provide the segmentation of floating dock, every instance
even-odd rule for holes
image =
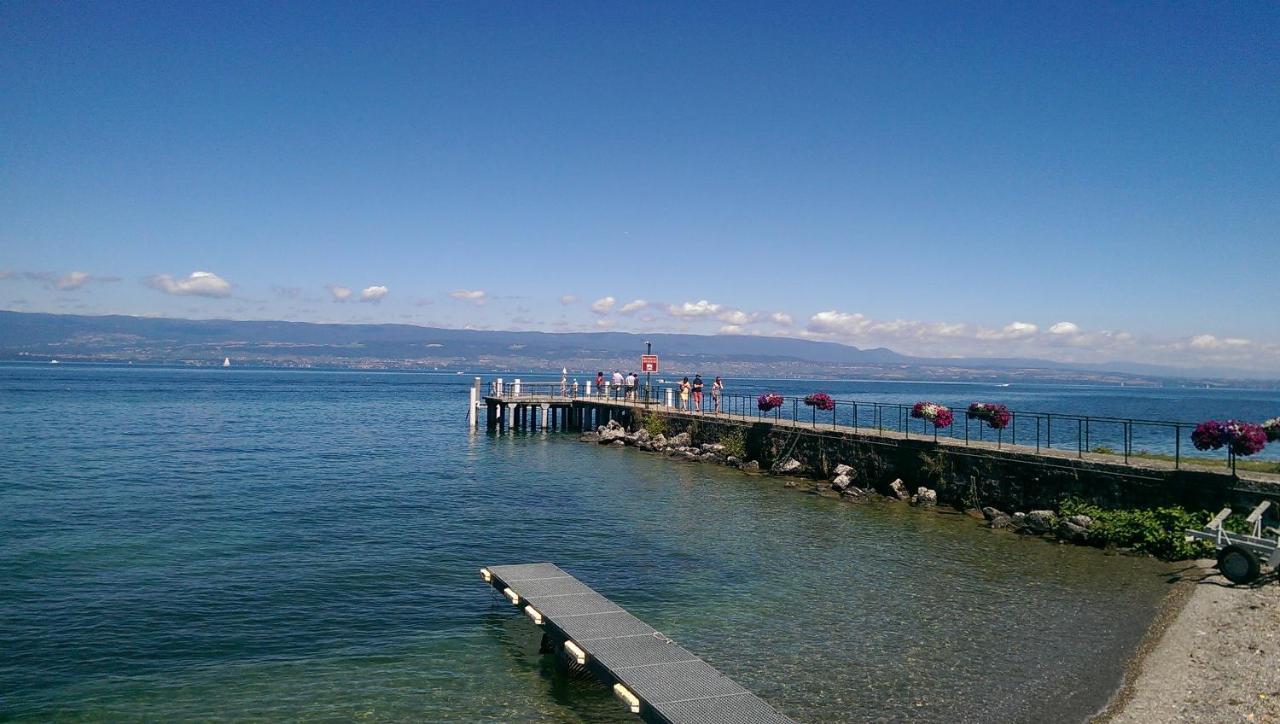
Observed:
[[[590,671],[612,688],[616,696],[644,721],[677,724],[748,724],[792,721],[719,671],[550,562],[486,567],[480,571],[483,578],[542,629],[557,653]]]

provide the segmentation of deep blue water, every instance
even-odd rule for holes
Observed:
[[[464,425],[467,378],[404,373],[157,369],[0,365],[0,641],[0,719],[628,721],[606,690],[591,683],[565,680],[538,654],[536,629],[478,580],[481,565],[550,560],[568,569],[799,720],[1043,721],[1084,719],[1107,701],[1167,585],[1165,565],[988,531],[969,518],[884,504],[854,505],[784,490],[776,480],[579,443],[571,435],[471,433]],[[1254,395],[1044,388],[1040,393],[1007,388],[1003,399],[1049,406],[1121,410],[1145,416],[1245,415]],[[834,394],[906,399],[971,395],[950,386],[849,383]],[[787,394],[812,392],[808,383],[790,383]]]

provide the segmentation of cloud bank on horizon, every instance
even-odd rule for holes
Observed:
[[[601,296],[584,307],[577,305],[580,295],[568,294],[548,297],[541,306],[548,316],[534,315],[531,300],[496,297],[483,289],[454,289],[438,296],[466,303],[470,311],[448,320],[413,320],[431,326],[528,331],[579,332],[604,330],[792,337],[835,342],[864,348],[885,347],[907,355],[944,359],[962,357],[1029,357],[1069,363],[1139,362],[1175,367],[1219,367],[1280,376],[1280,342],[1202,332],[1181,338],[1139,334],[1123,330],[1087,329],[1071,321],[1036,322],[1017,320],[994,326],[957,321],[874,318],[864,313],[831,308],[800,315],[794,310],[749,310],[703,298],[678,302],[661,302],[639,298],[620,304],[614,295]],[[238,287],[214,272],[196,271],[184,277],[155,274],[142,278],[142,286],[176,297],[199,297],[213,303],[204,316],[227,317],[225,305],[238,301],[232,291]],[[81,299],[92,282],[120,281],[120,277],[73,271],[64,273],[0,271],[0,281],[8,283],[35,282],[44,290]],[[357,291],[343,285],[329,284],[314,290],[327,293],[333,303],[353,300],[379,306],[391,297],[388,285],[371,285]],[[356,321],[368,323],[404,321],[405,314],[338,320],[322,313],[300,314],[287,312],[274,316],[260,306],[258,314],[243,314],[246,319],[287,319],[291,321]],[[317,302],[301,287],[273,286],[276,296],[291,303]],[[418,295],[410,304],[416,310],[434,310],[436,298]],[[62,308],[34,309],[26,302],[10,306],[16,311],[69,311]],[[151,309],[143,314],[198,317],[203,315]],[[519,307],[494,309],[485,305],[519,300]],[[481,314],[491,315],[485,322],[472,318]],[[100,313],[117,313],[106,307]]]

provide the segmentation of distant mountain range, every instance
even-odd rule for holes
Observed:
[[[145,317],[64,315],[0,311],[0,359],[120,362],[215,365],[228,357],[241,366],[374,368],[403,369],[558,371],[563,365],[580,374],[602,370],[637,370],[646,340],[662,358],[664,374],[700,372],[730,376],[809,377],[944,380],[1004,380],[1146,384],[1162,384],[1175,379],[1184,384],[1221,384],[1228,375],[1211,375],[1155,366],[1119,363],[1108,365],[1073,365],[1033,359],[937,359],[909,357],[884,348],[864,349],[836,343],[789,338],[724,335],[601,333],[557,333],[447,329],[395,324],[326,324],[274,321],[195,320]]]

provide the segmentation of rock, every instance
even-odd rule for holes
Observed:
[[[1088,537],[1088,530],[1087,526],[1082,526],[1070,519],[1061,519],[1054,531],[1056,537],[1061,540],[1079,543],[1087,541]]]
[[[760,467],[757,461],[752,460],[743,463],[738,467],[741,471],[755,473],[760,471]]]
[[[936,506],[937,502],[937,495],[936,491],[923,487],[919,487],[916,494],[911,499],[911,504],[915,506],[926,507]]]
[[[1013,520],[1010,516],[1000,513],[989,520],[989,526],[994,529],[1001,529],[1009,527],[1013,524]]]
[[[816,485],[811,485],[807,492],[808,494],[815,495],[820,495],[827,491],[830,488],[828,486],[820,484],[814,484]]]
[[[621,440],[626,437],[628,433],[622,425],[615,420],[611,420],[605,425],[597,427],[598,442],[601,444],[610,444],[616,440]]]
[[[652,443],[656,449],[657,448],[665,447],[668,443],[667,439],[664,434],[660,434],[652,438]]]
[[[839,475],[832,481],[831,486],[834,490],[843,491],[853,483],[853,478],[848,473]]]
[[[650,433],[646,429],[642,428],[634,434],[637,444],[644,443],[648,443],[651,439]]]
[[[834,470],[834,475],[838,477],[848,475],[846,476],[854,477],[855,473],[854,469],[850,466],[842,463],[836,466]]]
[[[682,432],[668,439],[667,441],[671,446],[682,447],[690,445],[692,441],[688,432]]]
[[[791,475],[798,474],[803,468],[803,464],[793,458],[788,458],[777,463],[772,467],[772,473],[780,475]]]
[[[621,439],[615,439],[611,442],[607,444],[617,447],[625,447],[626,443]]]
[[[715,462],[719,462],[721,458],[717,453],[712,451],[708,451],[701,454],[700,459],[704,462],[714,463]]]
[[[626,445],[631,446],[636,446],[639,442],[637,436],[633,434],[624,435],[622,439]]]
[[[1053,511],[1045,510],[1034,510],[1027,513],[1025,522],[1027,529],[1034,533],[1041,534],[1047,533],[1053,531],[1056,526],[1057,518]]]
[[[741,462],[740,459],[735,456],[730,455],[724,461],[726,465],[738,466]]]
[[[983,507],[981,511],[985,519],[989,521],[999,517],[1009,518],[1009,515],[993,507]]]
[[[868,491],[854,486],[850,486],[841,491],[841,495],[842,497],[851,499],[864,497]]]
[[[705,452],[723,453],[725,451],[725,447],[723,444],[710,443],[699,446]]]
[[[595,432],[586,432],[579,437],[580,441],[585,442],[589,442],[594,443],[599,441],[599,433]]]
[[[798,481],[793,480],[789,480],[784,482],[784,488],[796,488],[798,485]]]
[[[902,501],[909,500],[911,496],[906,487],[901,479],[897,479],[892,482],[888,486],[891,492],[891,495]]]

